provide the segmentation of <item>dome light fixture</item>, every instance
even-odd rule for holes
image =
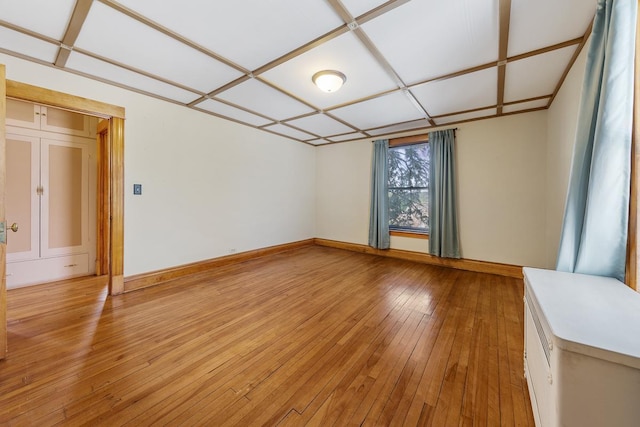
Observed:
[[[338,71],[332,70],[324,70],[316,73],[312,76],[312,80],[315,85],[321,90],[325,92],[330,93],[335,92],[340,89],[342,85],[346,82],[346,76],[342,73]]]

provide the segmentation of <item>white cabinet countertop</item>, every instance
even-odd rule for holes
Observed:
[[[596,276],[524,267],[525,284],[538,307],[542,311],[552,334],[552,342],[565,350],[583,354],[640,369],[640,293],[636,292],[616,279]]]

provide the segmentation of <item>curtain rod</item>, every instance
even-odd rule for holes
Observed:
[[[391,139],[398,139],[409,138],[419,136],[422,134],[418,134],[416,135],[409,135],[404,137],[392,138],[388,138]],[[455,134],[455,132],[460,128],[455,127],[457,128],[455,128],[439,129],[442,130],[453,130]],[[375,140],[371,140],[372,143],[376,141]],[[382,138],[376,138],[379,139],[384,139]]]

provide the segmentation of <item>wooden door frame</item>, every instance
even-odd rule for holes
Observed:
[[[6,168],[6,138],[5,127],[6,105],[5,64],[0,64],[0,222],[5,222],[5,190]],[[5,359],[7,350],[7,320],[6,275],[6,243],[0,243],[0,359]]]
[[[637,12],[637,18],[635,44],[634,79],[633,100],[633,108],[631,160],[630,165],[631,169],[628,234],[627,241],[627,249],[625,283],[633,289],[640,292],[640,252],[638,248],[640,237],[640,125],[640,86],[638,82],[640,78],[640,7]]]
[[[98,168],[102,173],[107,185],[100,186],[97,196],[98,204],[97,244],[98,275],[108,275],[109,295],[117,295],[123,293],[124,289],[123,251],[124,241],[124,126],[125,109],[121,107],[6,79],[6,97],[27,101],[49,106],[58,107],[90,115],[101,117],[108,121],[108,135],[106,148],[97,147],[97,151],[102,154],[98,156]],[[5,164],[0,161],[0,177],[5,174]],[[0,193],[4,194],[4,182],[0,179]],[[6,98],[2,100],[6,105]],[[4,112],[1,119],[4,120]]]

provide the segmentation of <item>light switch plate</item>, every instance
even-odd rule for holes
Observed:
[[[140,184],[133,184],[133,194],[136,195],[141,195],[142,193],[142,185]]]

